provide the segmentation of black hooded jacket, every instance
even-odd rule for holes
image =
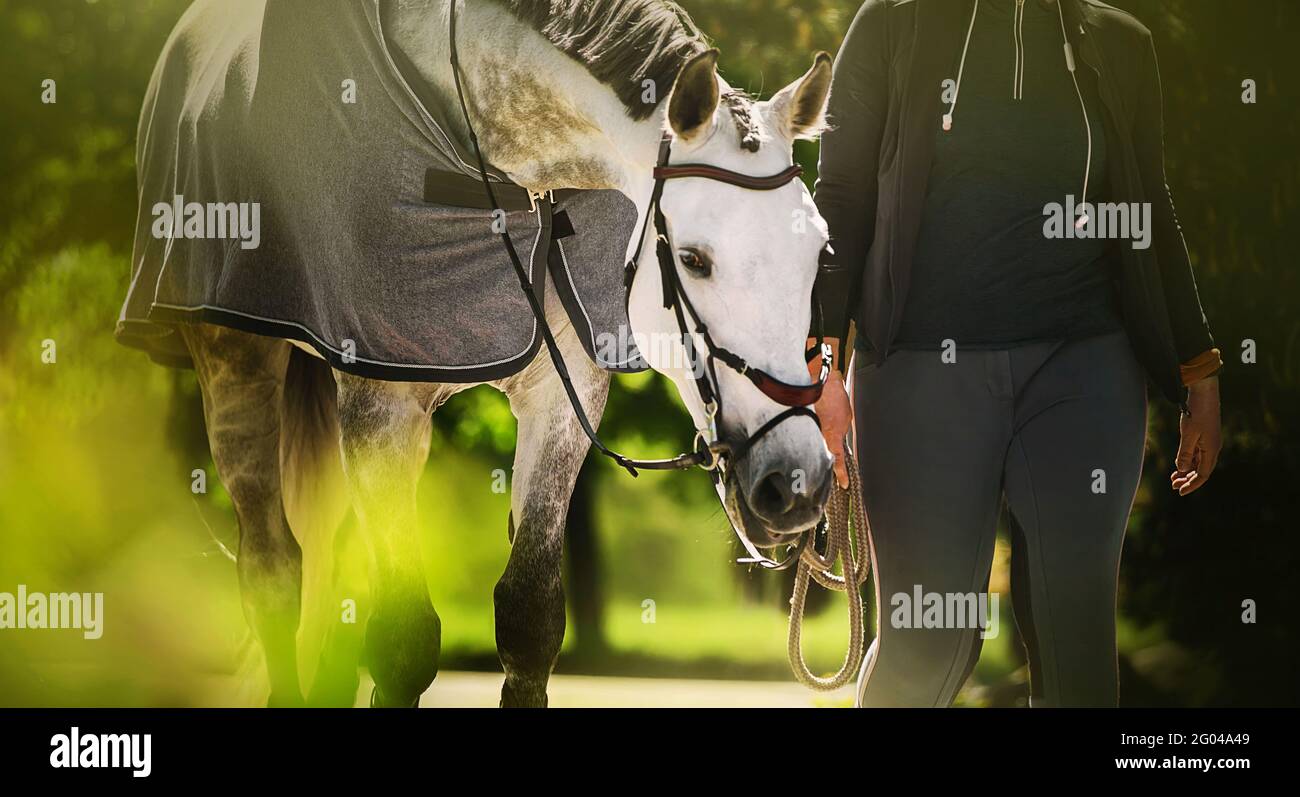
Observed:
[[[867,0],[854,20],[836,60],[829,110],[830,129],[823,136],[815,203],[829,224],[834,255],[816,282],[827,335],[844,339],[851,319],[875,359],[883,359],[894,347],[906,298],[934,146],[934,132],[944,116],[943,81],[955,78],[963,41],[975,0]],[[1180,403],[1186,398],[1181,364],[1200,358],[1214,348],[1164,174],[1162,94],[1151,32],[1131,15],[1094,0],[1060,0],[1080,79],[1094,81],[1103,106],[1111,202],[1151,203],[1152,247],[1145,249],[1118,246],[1122,261],[1115,278],[1119,305],[1132,345],[1154,384],[1168,399]]]

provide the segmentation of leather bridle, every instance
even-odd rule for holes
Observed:
[[[744,358],[717,344],[686,292],[680,277],[666,219],[661,204],[664,187],[668,180],[687,178],[707,179],[756,191],[775,190],[802,176],[802,167],[794,164],[776,175],[757,177],[705,164],[667,165],[671,154],[671,137],[666,134],[661,143],[657,166],[653,174],[655,183],[636,248],[625,268],[625,308],[630,302],[630,297],[646,238],[646,228],[653,219],[657,260],[662,284],[663,307],[673,312],[709,428],[697,433],[697,444],[702,441],[718,455],[704,467],[719,478],[727,460],[737,461],[764,436],[785,420],[804,415],[819,423],[817,416],[809,407],[819,399],[832,362],[828,347],[821,345],[807,352],[809,359],[822,354],[821,378],[812,385],[796,385],[784,382],[747,362]],[[719,362],[746,378],[764,395],[787,409],[772,418],[742,442],[732,446],[720,441],[716,432],[724,408],[715,366]],[[694,334],[704,343],[704,362],[698,362]]]
[[[752,176],[705,164],[669,165],[672,138],[666,134],[661,144],[650,204],[641,225],[637,248],[625,268],[625,308],[629,301],[649,225],[653,219],[657,259],[661,276],[664,308],[673,310],[707,420],[705,428],[697,431],[691,451],[670,459],[633,459],[612,450],[599,439],[577,394],[534,286],[505,227],[498,232],[580,426],[595,448],[635,477],[639,470],[671,470],[701,467],[710,473],[716,485],[722,483],[728,463],[739,461],[758,441],[784,421],[804,415],[821,424],[811,406],[819,399],[831,368],[831,351],[822,341],[820,307],[814,298],[818,345],[805,353],[809,362],[821,355],[820,379],[812,385],[795,385],[779,380],[716,343],[682,286],[661,203],[664,186],[671,179],[703,178],[755,191],[775,190],[802,176],[802,168],[796,164],[771,176]],[[732,445],[719,439],[718,430],[723,409],[716,368],[718,361],[740,374],[771,400],[787,407],[738,444]],[[465,102],[456,42],[456,2],[450,5],[450,61],[459,101],[481,179],[494,215],[501,211]],[[746,560],[771,569],[784,569],[797,562],[809,534],[801,534],[797,549],[784,561],[777,563],[759,553],[748,538],[737,530],[737,536],[752,557]],[[695,334],[704,342],[705,362],[696,363]]]

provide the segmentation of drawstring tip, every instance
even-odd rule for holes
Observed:
[[[1089,220],[1089,216],[1085,213],[1079,216],[1074,225],[1077,230],[1081,230],[1088,224]]]
[[[952,114],[943,114],[943,119],[942,126],[944,131],[950,131],[952,128],[953,118]]]

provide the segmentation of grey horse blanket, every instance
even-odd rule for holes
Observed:
[[[499,239],[469,152],[446,119],[461,109],[434,107],[401,52],[385,39],[382,1],[281,3],[259,0],[198,0],[174,30],[153,73],[142,112],[137,149],[139,201],[131,285],[117,325],[117,339],[169,364],[186,365],[189,358],[175,325],[203,321],[307,343],[337,368],[381,380],[479,383],[520,371],[537,353],[542,338]],[[494,172],[507,213],[504,221],[539,290],[556,290],[590,356],[608,370],[640,370],[644,365],[627,335],[621,263],[637,221],[634,203],[615,191],[566,192],[531,209],[525,192]]]

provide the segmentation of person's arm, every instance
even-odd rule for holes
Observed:
[[[1213,373],[1219,365],[1217,357],[1207,356],[1215,347],[1199,298],[1187,250],[1165,175],[1164,156],[1164,129],[1161,82],[1153,43],[1148,34],[1141,44],[1140,85],[1134,129],[1134,139],[1140,177],[1152,210],[1152,238],[1164,288],[1165,298],[1179,360],[1184,364],[1184,383],[1195,382]]]
[[[1222,365],[1219,351],[1215,346],[1199,298],[1188,254],[1167,183],[1164,166],[1164,130],[1161,81],[1153,42],[1148,34],[1141,43],[1140,90],[1134,136],[1140,176],[1152,209],[1153,242],[1160,269],[1167,307],[1184,384],[1188,387],[1187,413],[1180,420],[1180,442],[1171,479],[1171,487],[1181,495],[1192,493],[1207,481],[1217,463],[1221,442],[1218,372]]]
[[[848,484],[843,445],[852,421],[852,406],[840,374],[841,358],[851,356],[842,350],[867,255],[873,239],[876,212],[879,151],[888,109],[888,83],[886,5],[882,0],[868,0],[860,8],[836,57],[828,107],[829,129],[822,135],[815,198],[818,209],[828,223],[834,257],[819,273],[815,289],[821,303],[825,338],[832,348],[834,366],[816,408],[826,443],[835,460],[834,467],[837,484],[846,489]]]
[[[816,206],[828,223],[834,255],[829,266],[820,272],[815,286],[822,305],[825,335],[840,342],[846,335],[867,255],[873,239],[877,201],[879,152],[888,110],[888,83],[886,5],[882,0],[867,0],[858,12],[835,59],[828,109],[829,129],[822,135],[815,195]]]

